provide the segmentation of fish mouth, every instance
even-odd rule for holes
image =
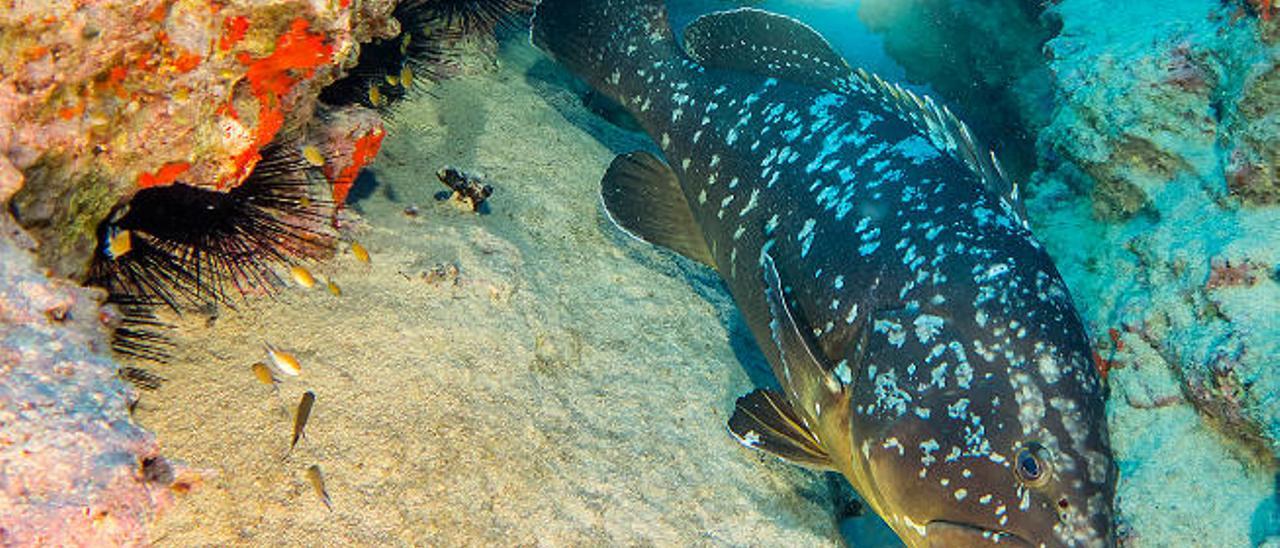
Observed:
[[[1026,548],[1034,547],[1032,543],[1010,532],[999,530],[991,530],[969,524],[939,520],[929,522],[926,526],[926,538],[931,548],[954,547],[983,547],[992,546]]]

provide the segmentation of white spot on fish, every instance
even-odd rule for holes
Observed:
[[[740,217],[746,216],[748,212],[757,207],[759,190],[757,189],[752,189],[747,205],[738,213]],[[734,181],[738,180],[735,177]]]
[[[852,372],[846,359],[840,361],[834,371],[835,374],[842,384],[847,385],[852,384]]]
[[[923,345],[929,343],[936,334],[940,332],[945,322],[941,317],[929,314],[920,314],[914,321],[916,335],[919,341]]]

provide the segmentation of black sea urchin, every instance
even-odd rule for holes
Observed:
[[[166,364],[171,357],[173,342],[165,333],[172,327],[155,316],[155,309],[160,303],[156,302],[140,301],[128,295],[117,294],[110,296],[108,302],[115,305],[120,315],[119,322],[114,330],[111,342],[112,349],[118,354],[129,356],[137,359]]]
[[[496,27],[514,24],[520,14],[531,11],[536,4],[536,0],[407,0],[403,3],[413,3],[420,4],[422,8],[432,13],[434,17],[469,34],[480,32],[492,32]]]
[[[179,184],[141,190],[99,228],[101,246],[91,270],[90,283],[105,287],[113,298],[165,304],[179,312],[184,305],[200,307],[213,303],[229,303],[233,295],[272,290],[281,281],[274,269],[295,259],[314,258],[330,252],[336,239],[331,224],[334,207],[321,176],[292,145],[273,145],[263,149],[263,158],[242,185],[226,193]]]
[[[398,101],[425,83],[440,80],[454,63],[452,59],[451,45],[463,37],[459,31],[441,26],[435,22],[435,15],[418,0],[408,0],[399,2],[392,15],[401,25],[401,34],[392,39],[378,39],[362,44],[357,64],[349,69],[346,76],[325,87],[320,94],[321,101],[336,106],[359,104],[385,112]]]

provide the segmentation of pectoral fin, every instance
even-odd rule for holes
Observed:
[[[637,239],[668,248],[688,258],[714,267],[714,260],[676,176],[666,164],[648,152],[633,152],[616,157],[603,178],[601,193],[605,208],[613,223]]]
[[[732,416],[728,424],[729,430],[742,445],[765,452],[787,461],[816,469],[825,470],[833,469],[828,454],[819,441],[786,401],[784,396],[771,390],[758,389],[738,399]]]
[[[780,277],[772,256],[765,252],[762,258],[765,294],[770,316],[769,327],[772,339],[779,352],[785,377],[779,380],[785,386],[807,386],[818,382],[832,392],[838,392],[844,385],[836,376],[828,360],[820,359],[821,354],[812,335],[812,328],[788,305]]]

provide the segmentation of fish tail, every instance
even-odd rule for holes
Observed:
[[[682,59],[684,55],[678,45],[669,26],[663,0],[541,0],[532,19],[531,42],[585,80],[598,91],[617,99],[625,94],[638,92],[644,88],[644,82],[636,71],[660,62]]]

